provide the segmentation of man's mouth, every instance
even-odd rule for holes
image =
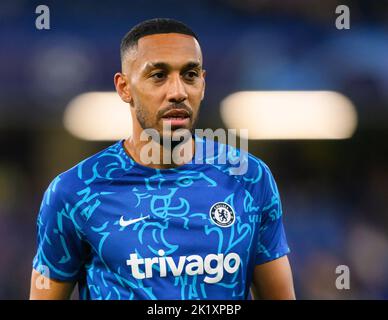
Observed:
[[[188,124],[189,124],[190,119],[190,115],[186,110],[178,109],[174,109],[165,113],[162,117],[163,121],[168,121],[172,127],[175,126],[184,126]]]

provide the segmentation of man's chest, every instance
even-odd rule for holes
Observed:
[[[231,271],[239,264],[247,264],[255,245],[260,217],[251,195],[237,184],[206,185],[180,180],[181,187],[176,182],[157,185],[138,184],[106,190],[103,195],[95,199],[97,202],[84,227],[87,240],[94,249],[95,257],[114,272],[131,272],[133,276],[148,277],[157,272],[162,276],[170,273],[177,275],[188,272],[205,273],[207,264],[211,268],[222,264]]]

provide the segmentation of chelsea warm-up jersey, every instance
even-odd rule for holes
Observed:
[[[78,282],[80,299],[248,299],[255,266],[278,258],[289,252],[283,226],[281,204],[277,187],[269,168],[259,159],[246,152],[238,166],[245,165],[245,170],[233,173],[236,163],[236,157],[244,153],[235,148],[232,162],[228,151],[233,149],[224,144],[214,143],[213,151],[208,153],[208,140],[195,136],[196,154],[202,153],[202,157],[195,157],[190,162],[172,169],[155,169],[137,164],[125,151],[122,140],[85,160],[69,170],[57,176],[51,183],[45,193],[37,220],[38,238],[37,252],[33,262],[33,268],[52,279]],[[226,161],[219,161],[226,151]]]

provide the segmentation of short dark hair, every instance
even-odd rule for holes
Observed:
[[[121,42],[120,51],[121,59],[123,59],[125,52],[130,48],[137,45],[139,39],[145,36],[149,35],[167,33],[177,33],[189,35],[193,37],[198,41],[198,37],[188,26],[181,22],[173,19],[165,18],[155,18],[153,19],[147,20],[140,23],[133,27],[123,38]]]

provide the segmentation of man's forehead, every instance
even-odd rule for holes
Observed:
[[[202,64],[202,55],[200,47],[196,39],[189,35],[174,33],[168,33],[166,34],[156,34],[143,37],[138,40],[138,43],[133,56],[135,64],[139,66],[157,61],[163,61],[167,63],[186,63],[186,61],[196,61],[200,64]]]

